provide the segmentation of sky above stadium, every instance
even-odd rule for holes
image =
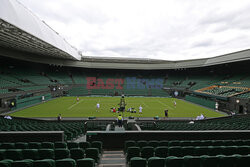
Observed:
[[[203,58],[221,55],[250,48],[250,0],[152,0],[42,0],[38,1],[34,0],[18,0],[42,20],[43,20],[70,43],[87,56],[116,57],[145,58],[172,60],[179,60]]]

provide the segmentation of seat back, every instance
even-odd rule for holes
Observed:
[[[50,142],[42,142],[41,145],[42,148],[47,149],[54,149],[54,143]]]
[[[55,148],[67,148],[67,143],[65,142],[55,142],[54,145]]]
[[[24,159],[23,158],[22,151],[21,149],[20,149],[8,149],[10,150],[6,150],[5,153],[5,158],[7,159],[11,159],[15,161]]]
[[[86,148],[90,148],[91,146],[89,142],[79,142],[79,147],[85,150]]]
[[[144,158],[148,159],[149,158],[154,156],[154,148],[150,146],[145,146],[147,147],[142,147],[141,152],[141,157]]]
[[[125,141],[124,147],[124,151],[126,154],[127,151],[128,146],[129,147],[136,146],[136,142],[132,140],[127,140],[129,141]]]
[[[130,167],[146,167],[147,163],[146,159],[144,158],[138,157],[134,157],[130,159]]]
[[[182,167],[183,165],[183,158],[181,157],[170,156],[166,158],[166,166],[169,167]]]
[[[98,149],[101,154],[102,150],[102,145],[104,144],[100,141],[94,141],[91,143],[91,147],[94,148],[98,148]]]
[[[166,158],[168,155],[168,147],[166,146],[158,146],[160,147],[156,147],[155,150],[155,156],[157,157]]]
[[[30,159],[35,160],[39,159],[38,149],[24,149],[22,150],[23,158],[24,159]]]
[[[138,147],[132,146],[134,147],[128,147],[127,152],[127,158],[126,156],[127,161],[130,161],[131,158],[136,157],[140,157],[140,148]]]
[[[29,144],[28,142],[29,148],[30,149],[41,149],[41,143],[37,142],[30,142]]]
[[[16,143],[15,144],[15,148],[18,149],[28,149],[28,143],[22,142],[18,142]]]
[[[83,159],[84,157],[84,153],[83,149],[79,148],[73,148],[71,149],[70,150],[70,154],[71,158],[76,160],[79,159]]]
[[[147,141],[143,140],[139,140],[138,142],[137,140],[137,146],[141,148],[147,146],[148,142],[147,144]]]
[[[54,150],[55,154],[55,158],[56,160],[61,159],[69,158],[70,157],[70,153],[68,149],[60,148]]]
[[[95,167],[95,160],[91,158],[85,158],[81,159],[78,159],[77,162],[77,166],[80,167]]]
[[[55,167],[55,161],[51,159],[44,159],[42,160],[37,160],[33,162],[33,167]]]
[[[11,163],[11,167],[33,167],[33,160],[18,160],[20,161],[15,161]]]
[[[60,159],[55,161],[56,165],[56,167],[76,167],[76,161],[75,160],[70,158],[65,158],[67,159]]]
[[[94,159],[97,164],[99,161],[99,149],[97,148],[88,148],[85,150],[86,156],[86,158],[90,158]]]
[[[54,159],[55,158],[55,154],[53,149],[38,149],[39,157],[41,159]]]
[[[159,141],[154,140],[150,140],[148,143],[148,146],[154,147],[155,148],[159,146]]]
[[[165,158],[155,157],[150,157],[148,160],[148,167],[164,167],[165,165]]]
[[[79,148],[79,144],[76,142],[69,142],[68,141],[67,146],[69,150],[73,148]]]

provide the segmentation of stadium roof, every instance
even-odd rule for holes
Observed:
[[[33,14],[21,4],[15,0],[1,0],[0,11],[0,45],[5,47],[29,52],[34,53],[41,56],[50,56],[59,58],[68,59],[80,60],[81,57],[77,49],[73,47],[69,44],[56,32],[48,26],[48,25]]]
[[[215,57],[191,60],[171,61],[147,58],[138,58],[104,57],[82,56],[80,52],[75,48],[70,45],[56,32],[52,29],[44,22],[39,19],[21,4],[15,0],[2,0],[0,7],[0,55],[24,60],[29,61],[56,65],[67,66],[90,68],[122,69],[140,69],[144,70],[159,69],[171,69],[188,68],[208,66],[213,65],[233,62],[246,60],[250,60],[250,49]]]
[[[0,55],[17,59],[34,62],[64,66],[76,67],[89,68],[112,69],[129,69],[148,70],[171,69],[193,68],[196,67],[203,67],[222,64],[230,63],[234,62],[250,60],[250,49],[219,56],[211,58],[197,59],[192,60],[174,61],[170,61],[150,59],[130,58],[129,59],[125,58],[114,58],[86,57],[82,57],[82,61],[65,59],[60,59],[53,57],[49,57],[45,58],[31,54],[26,52],[22,52],[1,47],[0,44]]]

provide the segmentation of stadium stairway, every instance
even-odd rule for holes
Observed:
[[[115,131],[125,131],[125,128],[123,127],[119,127],[117,124],[115,127]]]
[[[98,166],[99,167],[126,167],[126,161],[124,153],[121,149],[120,151],[104,151],[100,160],[100,162]]]

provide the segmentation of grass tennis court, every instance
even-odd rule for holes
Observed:
[[[26,117],[56,117],[59,113],[62,114],[62,117],[87,117],[91,116],[100,117],[117,117],[118,113],[112,113],[110,108],[114,107],[118,108],[118,105],[120,101],[120,97],[80,97],[80,99],[77,103],[76,97],[61,97],[63,98],[58,98],[20,111],[10,114],[11,116]],[[125,108],[133,107],[137,112],[135,113],[124,112],[125,117],[131,116],[138,117],[153,117],[155,116],[164,117],[164,110],[167,109],[169,110],[169,117],[196,117],[202,113],[205,117],[215,117],[224,116],[223,114],[215,112],[215,111],[187,102],[177,99],[170,98],[150,97],[126,97],[125,99],[127,104]],[[143,107],[143,112],[141,115],[138,113],[138,109],[140,105]],[[96,105],[98,102],[100,105],[100,110],[98,113],[96,110]],[[174,108],[174,101],[178,104]]]

